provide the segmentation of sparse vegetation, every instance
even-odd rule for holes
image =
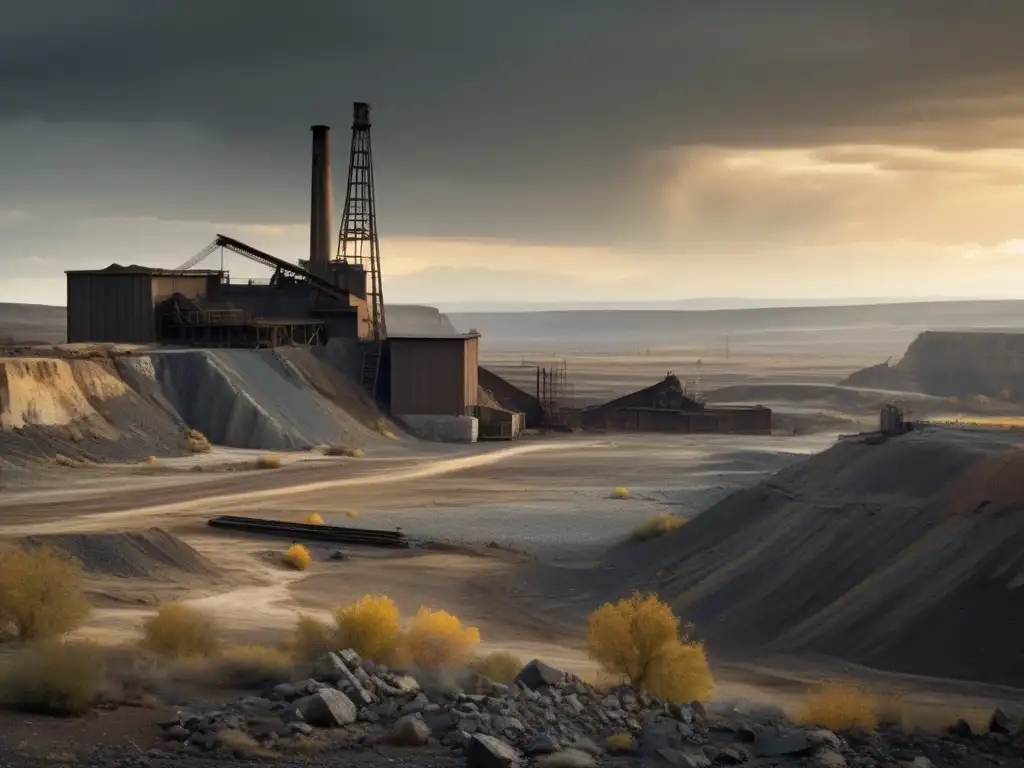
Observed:
[[[389,439],[396,439],[396,435],[391,429],[389,424],[386,420],[379,418],[370,422],[369,426],[372,430]]]
[[[616,487],[611,494],[611,498],[625,500],[630,498],[630,493],[628,487]]]
[[[293,657],[298,661],[313,661],[334,648],[332,627],[313,617],[306,615],[300,615],[287,645]]]
[[[469,664],[470,669],[497,683],[510,684],[523,667],[523,662],[513,654],[501,651],[497,651],[472,660]]]
[[[312,562],[312,557],[309,551],[304,545],[297,543],[293,543],[283,555],[283,561],[285,565],[296,570],[306,570]]]
[[[278,469],[282,466],[282,462],[280,456],[273,454],[266,454],[258,458],[255,463],[255,467],[258,469]]]
[[[12,549],[0,555],[0,623],[11,626],[19,640],[35,640],[56,638],[76,628],[88,615],[90,606],[82,588],[82,567],[79,561],[49,547],[29,547]]]
[[[147,456],[146,461],[147,465],[152,467],[157,465],[157,460],[156,456]]]
[[[609,753],[619,753],[627,751],[631,749],[633,745],[632,737],[628,733],[621,732],[610,735],[606,740],[606,748]]]
[[[325,523],[321,515],[315,512],[310,514],[305,518],[304,523],[312,525],[324,525]]]
[[[100,697],[104,682],[104,668],[102,655],[97,647],[91,644],[43,641],[9,657],[0,672],[0,704],[23,711],[64,716],[86,714]]]
[[[190,429],[186,434],[186,444],[191,453],[206,453],[212,451],[212,445],[205,435],[201,431],[194,429]]]
[[[185,659],[213,656],[219,648],[218,629],[215,621],[211,616],[180,603],[171,603],[161,607],[156,615],[146,620],[143,626],[143,636],[140,645],[143,649],[162,657],[173,659]]]
[[[339,607],[335,612],[337,639],[337,646],[351,648],[364,657],[378,661],[386,661],[398,645],[400,622],[399,611],[395,603],[386,595],[365,595],[353,604]]]
[[[688,521],[685,517],[675,514],[663,513],[647,520],[634,530],[633,538],[639,541],[644,541],[656,538],[676,530],[683,526]]]
[[[480,642],[480,632],[474,627],[463,625],[457,617],[444,611],[436,611],[422,606],[411,621],[406,637],[412,662],[417,666],[424,669],[435,669],[462,665],[467,661],[472,651]]]
[[[356,519],[360,516],[358,510],[348,509],[343,512],[348,518],[352,519]]]
[[[878,699],[864,688],[845,683],[828,683],[807,694],[804,711],[798,719],[805,724],[823,727],[836,731],[848,730],[856,727],[868,729],[876,729],[878,722]]]
[[[667,604],[660,601],[657,596],[635,593],[631,597],[603,605],[589,617],[587,633],[588,652],[608,672],[626,678],[632,686],[671,701],[707,701],[713,689],[714,683],[702,644],[690,642],[680,635],[680,622]]]
[[[215,675],[222,684],[237,687],[266,688],[291,679],[293,670],[293,660],[286,651],[271,646],[261,645],[241,645],[228,648],[215,660]]]
[[[263,757],[269,757],[273,755],[272,751],[262,746],[246,733],[240,730],[232,729],[227,729],[217,732],[217,739],[221,748],[229,752],[237,759],[244,760]]]

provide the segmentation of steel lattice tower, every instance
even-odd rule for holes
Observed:
[[[379,342],[387,338],[383,300],[375,201],[370,129],[370,104],[356,101],[353,106],[352,136],[348,176],[342,219],[339,231],[338,259],[362,267],[368,276],[367,295],[371,339]]]

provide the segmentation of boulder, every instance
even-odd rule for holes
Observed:
[[[400,746],[421,746],[427,743],[431,734],[431,728],[417,715],[407,715],[398,719],[393,726],[390,733],[390,741],[394,744]]]
[[[557,685],[565,679],[565,673],[550,666],[538,660],[534,659],[523,667],[517,675],[515,681],[520,683],[530,690],[535,691],[541,688]]]
[[[321,727],[337,727],[351,724],[357,721],[357,709],[354,703],[342,692],[331,688],[325,688],[312,695],[299,700],[295,704],[296,709],[302,714],[303,720],[311,725]]]
[[[516,768],[522,764],[522,756],[517,750],[505,742],[492,736],[477,733],[470,738],[466,751],[466,768]]]
[[[755,740],[753,744],[753,754],[758,757],[797,757],[810,755],[814,748],[811,741],[804,731],[791,731],[783,733],[762,733]]]

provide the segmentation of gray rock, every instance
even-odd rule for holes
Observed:
[[[550,734],[542,731],[538,733],[525,749],[526,753],[531,755],[550,754],[560,750],[560,743]]]
[[[950,734],[963,738],[970,738],[973,734],[973,730],[970,724],[962,718],[955,721],[948,729]]]
[[[417,715],[407,715],[396,721],[391,730],[389,739],[393,744],[401,746],[421,746],[427,743],[431,734],[431,728]]]
[[[361,666],[362,660],[358,653],[357,653],[352,649],[344,649],[337,652],[338,657],[351,669]]]
[[[191,732],[179,724],[175,724],[165,732],[167,739],[182,742],[186,741],[191,736]]]
[[[456,712],[450,711],[439,710],[437,711],[425,711],[422,715],[423,720],[432,731],[441,733],[455,730],[460,722],[461,718]]]
[[[718,765],[739,765],[748,761],[749,755],[743,750],[737,747],[728,747],[717,752],[712,760],[713,764]]]
[[[680,750],[672,749],[659,749],[656,754],[664,761],[670,765],[677,766],[680,768],[707,768],[711,765],[711,761],[707,756],[702,753],[698,754],[684,752]]]
[[[313,727],[307,723],[301,722],[294,722],[288,725],[290,732],[305,735],[311,735],[314,731]]]
[[[177,709],[171,708],[159,711],[154,719],[155,724],[160,727],[168,728],[174,726],[183,724],[188,717],[186,714]]]
[[[300,700],[295,703],[297,710],[302,714],[304,721],[314,726],[325,727],[337,727],[354,723],[357,718],[357,709],[354,703],[343,693],[334,689],[327,688]]]
[[[997,708],[993,712],[989,719],[989,732],[1009,735],[1014,731],[1014,723],[1011,717],[1001,709]]]
[[[793,731],[786,733],[763,733],[756,738],[753,745],[754,755],[758,757],[785,757],[808,756],[813,750],[813,745],[805,732],[801,731]]]
[[[339,548],[334,550],[333,550],[329,556],[331,560],[340,561],[346,561],[350,559],[350,555],[344,550]]]
[[[836,752],[841,752],[845,750],[847,746],[843,739],[830,730],[826,729],[819,729],[806,732],[806,735],[813,749],[818,750],[826,750]]]
[[[517,750],[505,742],[492,736],[481,734],[475,734],[469,740],[466,750],[466,768],[513,768],[522,765],[522,756]]]
[[[419,694],[414,698],[401,707],[402,714],[413,714],[423,712],[430,703],[428,698],[424,694]]]
[[[329,652],[317,660],[313,666],[312,675],[316,680],[336,684],[348,670],[345,664],[339,656],[333,652]]]
[[[598,756],[604,751],[592,740],[586,737],[579,737],[572,742],[570,748],[575,750],[584,752],[591,755]]]
[[[523,685],[530,690],[535,691],[541,688],[553,686],[563,682],[565,678],[565,673],[550,666],[538,660],[534,659],[524,666],[517,675],[515,681]]]

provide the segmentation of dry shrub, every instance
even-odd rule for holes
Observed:
[[[0,699],[5,706],[23,711],[64,716],[86,714],[99,699],[104,685],[104,667],[102,654],[96,645],[85,643],[64,643],[47,641],[30,647],[10,657],[0,674]]]
[[[396,439],[396,436],[390,427],[387,421],[383,419],[376,419],[370,423],[369,427],[379,434],[389,439]]]
[[[283,561],[285,565],[296,570],[306,570],[312,561],[312,556],[306,547],[298,543],[293,543],[283,555]]]
[[[349,509],[344,511],[344,513],[348,518],[353,519],[357,519],[359,516],[359,512],[356,510]]]
[[[146,458],[146,462],[148,466],[156,466],[157,462],[157,458],[154,456],[149,456]]]
[[[687,518],[674,514],[660,514],[649,519],[640,525],[633,533],[633,538],[638,541],[645,541],[656,538],[676,530],[683,526],[687,522]]]
[[[215,621],[211,616],[180,603],[171,603],[161,607],[156,615],[146,620],[143,626],[143,637],[139,644],[143,649],[162,657],[174,659],[184,659],[213,656],[219,648],[218,629]]]
[[[254,464],[257,469],[279,469],[282,465],[281,457],[273,454],[268,454],[259,457]]]
[[[304,523],[311,525],[324,525],[325,523],[321,515],[315,512],[310,514],[305,518]]]
[[[472,651],[480,643],[480,633],[475,627],[463,626],[457,617],[444,611],[435,611],[422,606],[411,621],[406,637],[412,661],[415,665],[423,669],[434,669],[464,665]]]
[[[379,662],[385,662],[392,656],[399,641],[400,616],[396,604],[386,595],[365,595],[356,602],[336,609],[334,613],[337,631],[337,647],[351,648],[361,656]]]
[[[0,555],[0,623],[12,626],[19,639],[33,640],[59,637],[77,627],[88,615],[90,606],[82,588],[82,566],[80,561],[49,547],[14,548]]]
[[[332,457],[363,457],[363,452],[361,448],[350,448],[346,446],[338,445],[327,447],[324,451],[324,455]]]
[[[313,617],[305,615],[299,615],[288,645],[292,655],[297,661],[313,661],[319,658],[335,647],[332,629],[325,623]]]
[[[849,730],[856,727],[868,729],[876,729],[878,721],[878,699],[864,688],[845,683],[828,683],[815,690],[808,693],[805,703],[805,710],[798,719],[805,724],[823,727],[835,731]]]
[[[215,659],[215,675],[222,684],[235,687],[254,688],[264,688],[288,681],[292,678],[293,666],[292,659],[286,651],[271,646],[259,645],[242,645],[229,648]]]
[[[186,434],[186,443],[189,450],[193,453],[205,453],[212,451],[212,445],[203,433],[195,429],[190,429]]]
[[[660,601],[657,596],[634,593],[631,597],[603,605],[591,615],[588,622],[587,637],[589,655],[608,672],[625,677],[632,686],[671,701],[708,700],[715,684],[702,645],[689,642],[680,635],[680,622],[667,604]]]
[[[610,735],[606,740],[606,747],[607,751],[612,753],[628,751],[633,747],[633,740],[629,733],[621,732]]]
[[[630,498],[630,493],[628,487],[616,487],[611,494],[611,498],[624,500]]]
[[[522,661],[512,653],[497,651],[477,658],[470,662],[469,668],[475,672],[497,683],[510,684],[524,666]]]
[[[262,746],[246,733],[240,730],[232,729],[226,729],[217,732],[217,739],[221,748],[229,752],[237,759],[248,759],[273,756],[274,752]]]

